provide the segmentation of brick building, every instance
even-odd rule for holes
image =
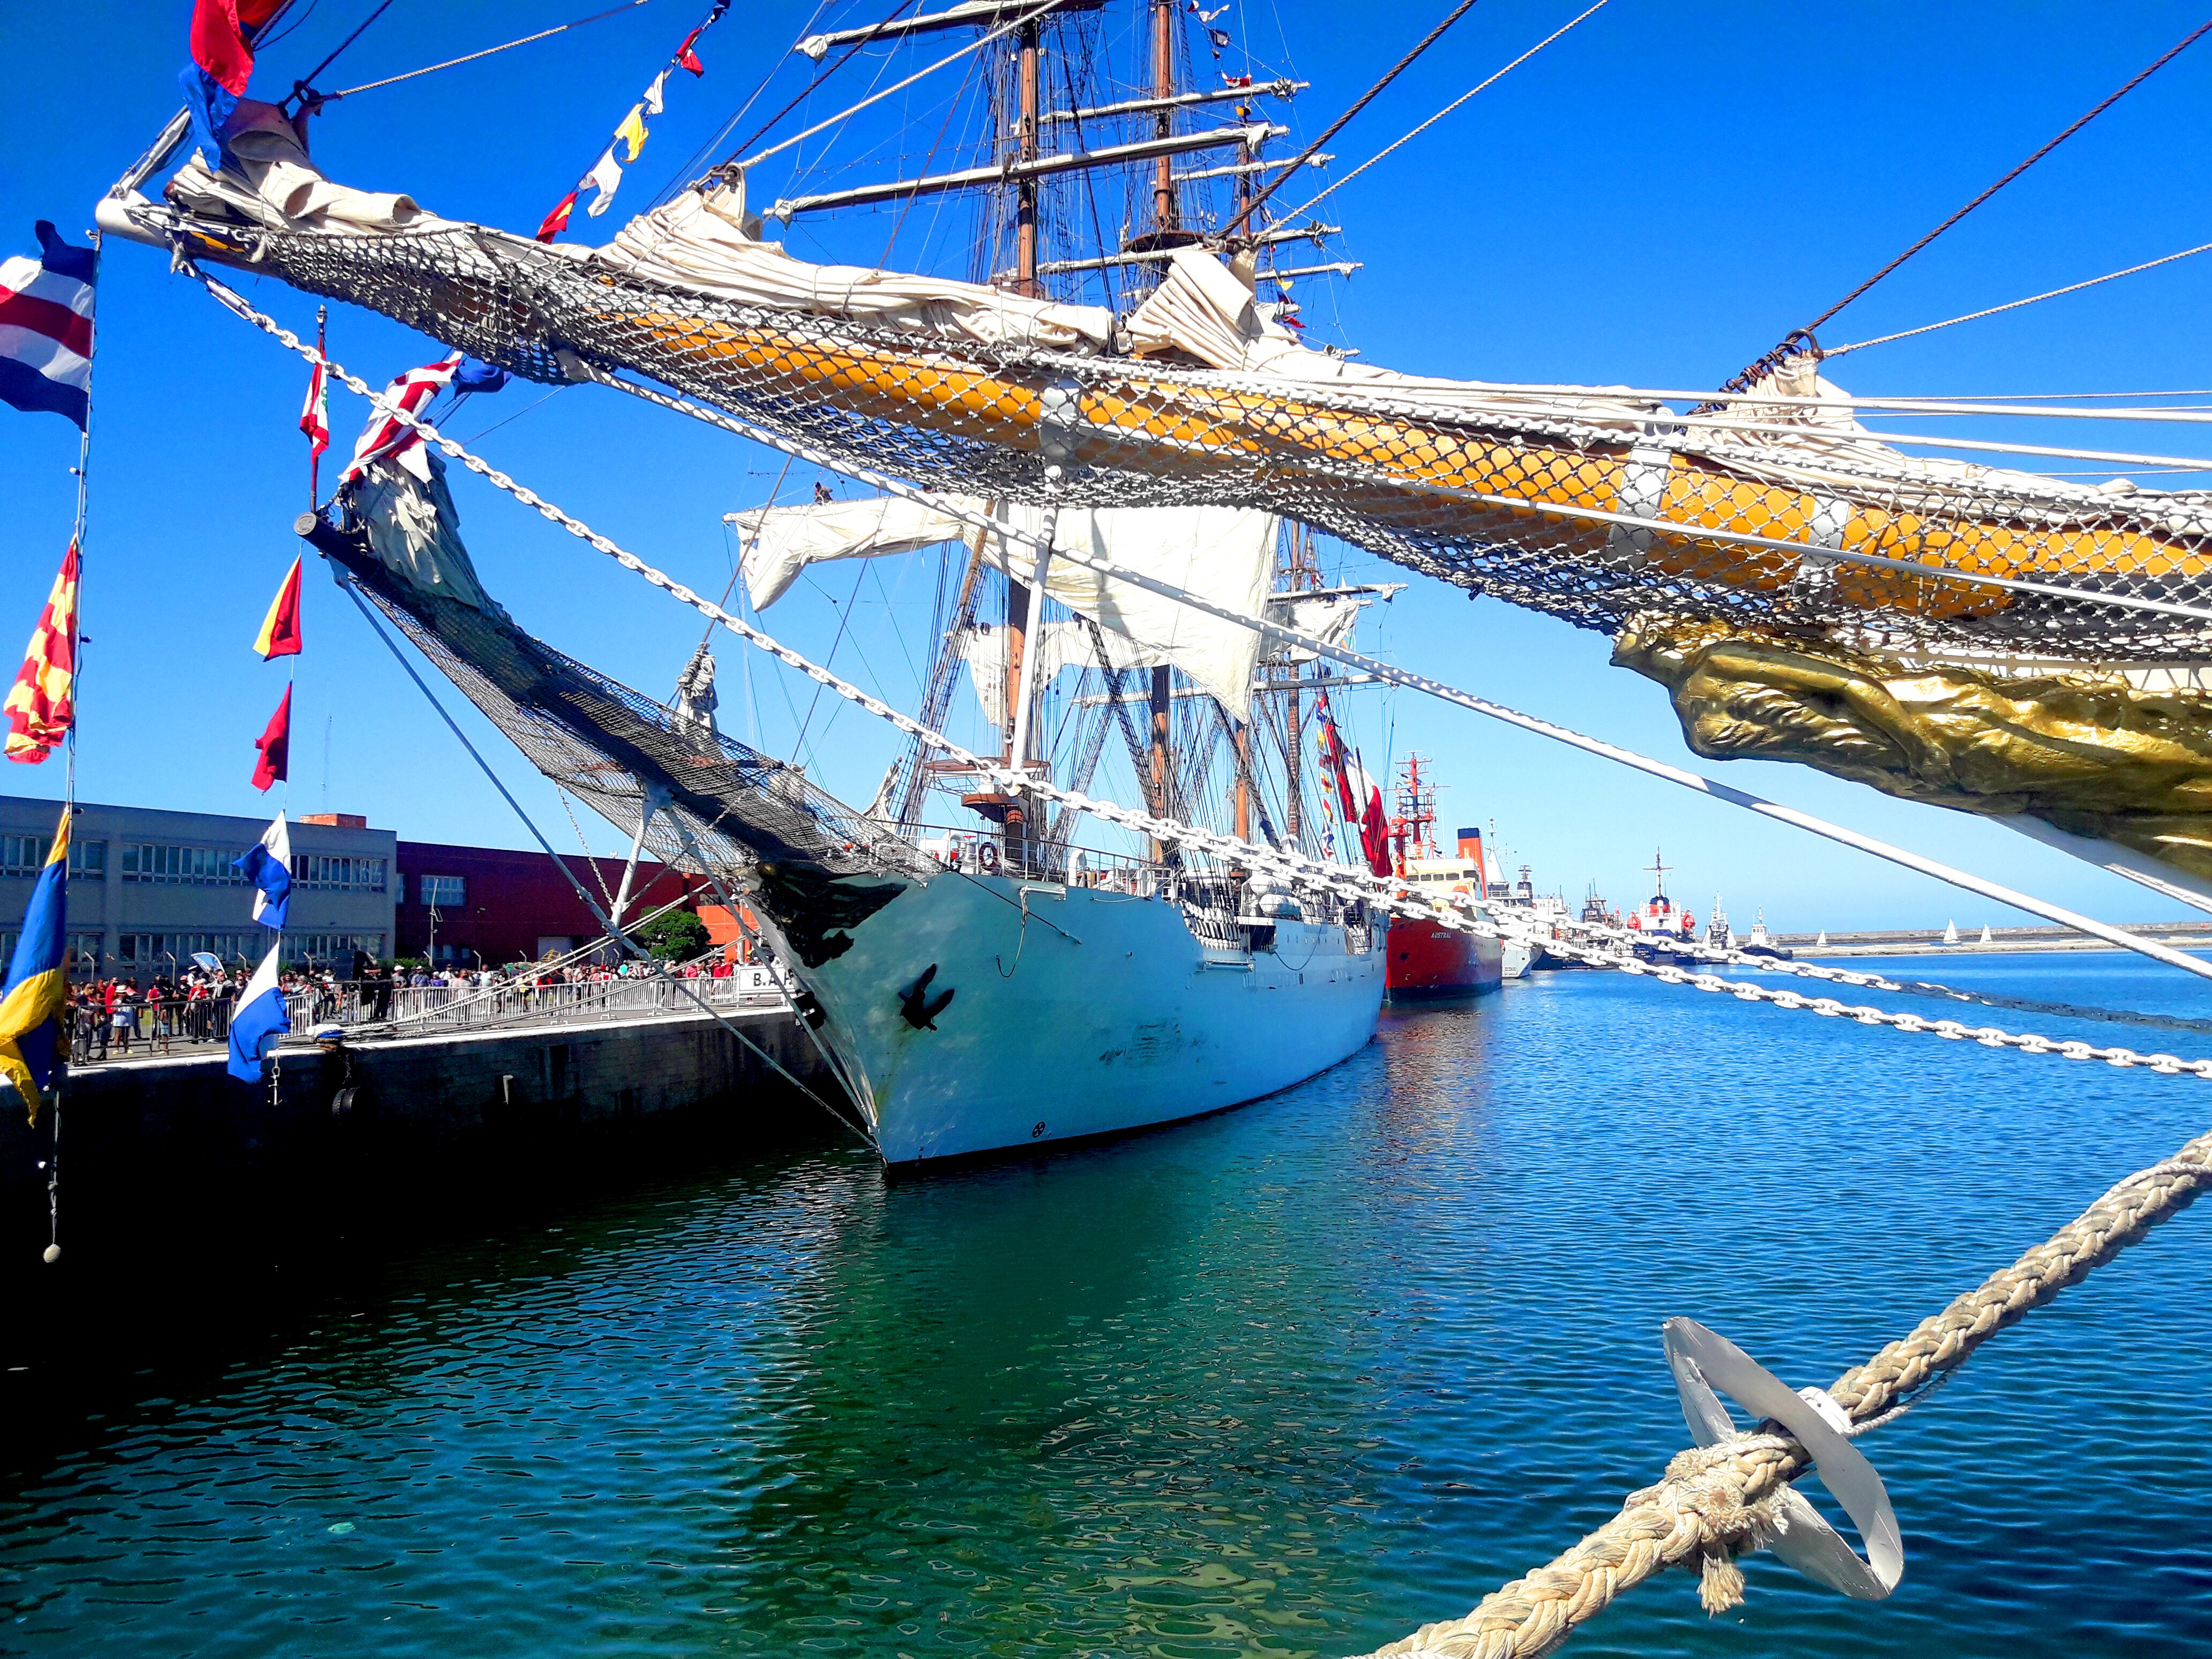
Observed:
[[[394,922],[398,955],[413,958],[433,954],[437,961],[500,965],[572,949],[598,938],[603,930],[572,886],[542,850],[527,852],[401,841],[398,842]],[[682,895],[693,902],[708,884],[653,862],[640,860],[625,914],[635,919]],[[604,908],[621,887],[623,860],[571,854],[562,860]]]

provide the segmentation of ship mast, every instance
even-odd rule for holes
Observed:
[[[1035,744],[1035,726],[1013,703],[1030,686],[1024,666],[1033,622],[1041,629],[1043,618],[1030,617],[1030,587],[1009,574],[1006,587],[1007,724],[1002,744],[1002,761],[1016,771],[1025,771],[1030,756],[1012,752],[1016,735],[1020,733],[1025,750]],[[1017,116],[1012,159],[1020,164],[1036,161],[1040,147],[1042,23],[1033,16],[1018,29],[1017,56]],[[1039,181],[1034,174],[1022,174],[1016,182],[1016,264],[1012,285],[1018,294],[1036,298],[1040,293],[1037,269]],[[1009,869],[1028,869],[1028,817],[1035,799],[1022,790],[1006,801],[1003,818],[1005,860]]]
[[[1163,665],[1151,670],[1152,810],[1157,816],[1170,816],[1169,793],[1172,769],[1170,744],[1170,669]],[[1173,107],[1164,101],[1175,96],[1174,33],[1175,0],[1152,0],[1152,78],[1153,96],[1164,102],[1155,116],[1155,134],[1161,139],[1172,136]],[[1164,246],[1179,225],[1180,216],[1172,161],[1164,155],[1157,161],[1154,190],[1154,245]],[[1151,860],[1156,865],[1168,862],[1176,852],[1155,838],[1151,844]]]

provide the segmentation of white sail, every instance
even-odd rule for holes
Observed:
[[[1269,514],[1233,507],[1062,509],[1055,522],[1054,545],[1138,571],[1242,614],[1259,615],[1267,600],[1279,520]],[[1258,632],[1093,571],[1071,558],[1055,558],[1048,568],[1048,595],[1127,643],[1118,667],[1178,667],[1242,721],[1249,718],[1251,684],[1261,643]],[[959,538],[969,528],[950,513],[888,498],[758,509],[727,515],[726,521],[750,542],[743,568],[757,608],[774,603],[808,563],[902,553]],[[1024,585],[1032,580],[1034,562],[1026,543],[1008,549],[1000,537],[986,535],[982,552],[986,561]],[[1024,535],[1042,532],[1043,511],[1032,506],[1001,503],[993,515]],[[978,514],[992,510],[983,501],[947,495],[946,508]]]
[[[963,629],[953,638],[952,648],[967,665],[983,718],[990,725],[1003,727],[1009,724],[1006,704],[1007,634],[1005,627],[979,623]],[[1037,653],[1036,684],[1042,690],[1065,669],[1098,666],[1098,654],[1089,624],[1079,622],[1054,622],[1028,636],[1027,648]],[[1124,670],[1139,665],[1133,643],[1102,627],[1097,637],[1106,644],[1106,667]]]
[[[906,499],[889,496],[756,509],[727,514],[725,519],[745,544],[742,568],[751,604],[757,611],[775,604],[808,564],[848,558],[884,556],[908,553],[964,537],[969,527],[957,517]],[[975,504],[962,497],[955,504],[964,510],[975,510]]]

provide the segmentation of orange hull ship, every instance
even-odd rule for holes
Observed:
[[[1408,893],[1464,910],[1486,925],[1472,931],[1421,919],[1394,919],[1386,938],[1386,1000],[1398,1003],[1470,996],[1498,989],[1503,982],[1503,941],[1482,907],[1488,877],[1480,829],[1461,829],[1456,859],[1420,856],[1435,820],[1435,787],[1422,780],[1423,757],[1409,755],[1398,786],[1397,813],[1391,824],[1396,874]]]

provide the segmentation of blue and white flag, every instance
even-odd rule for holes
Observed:
[[[290,1030],[289,1012],[279,981],[279,958],[283,942],[278,939],[241,993],[230,1020],[228,1073],[243,1082],[254,1083],[261,1081],[263,1058],[275,1047],[278,1036]]]
[[[257,845],[234,861],[234,867],[258,889],[253,908],[253,920],[280,932],[286,924],[293,880],[290,870],[291,853],[286,817],[281,811]]]

